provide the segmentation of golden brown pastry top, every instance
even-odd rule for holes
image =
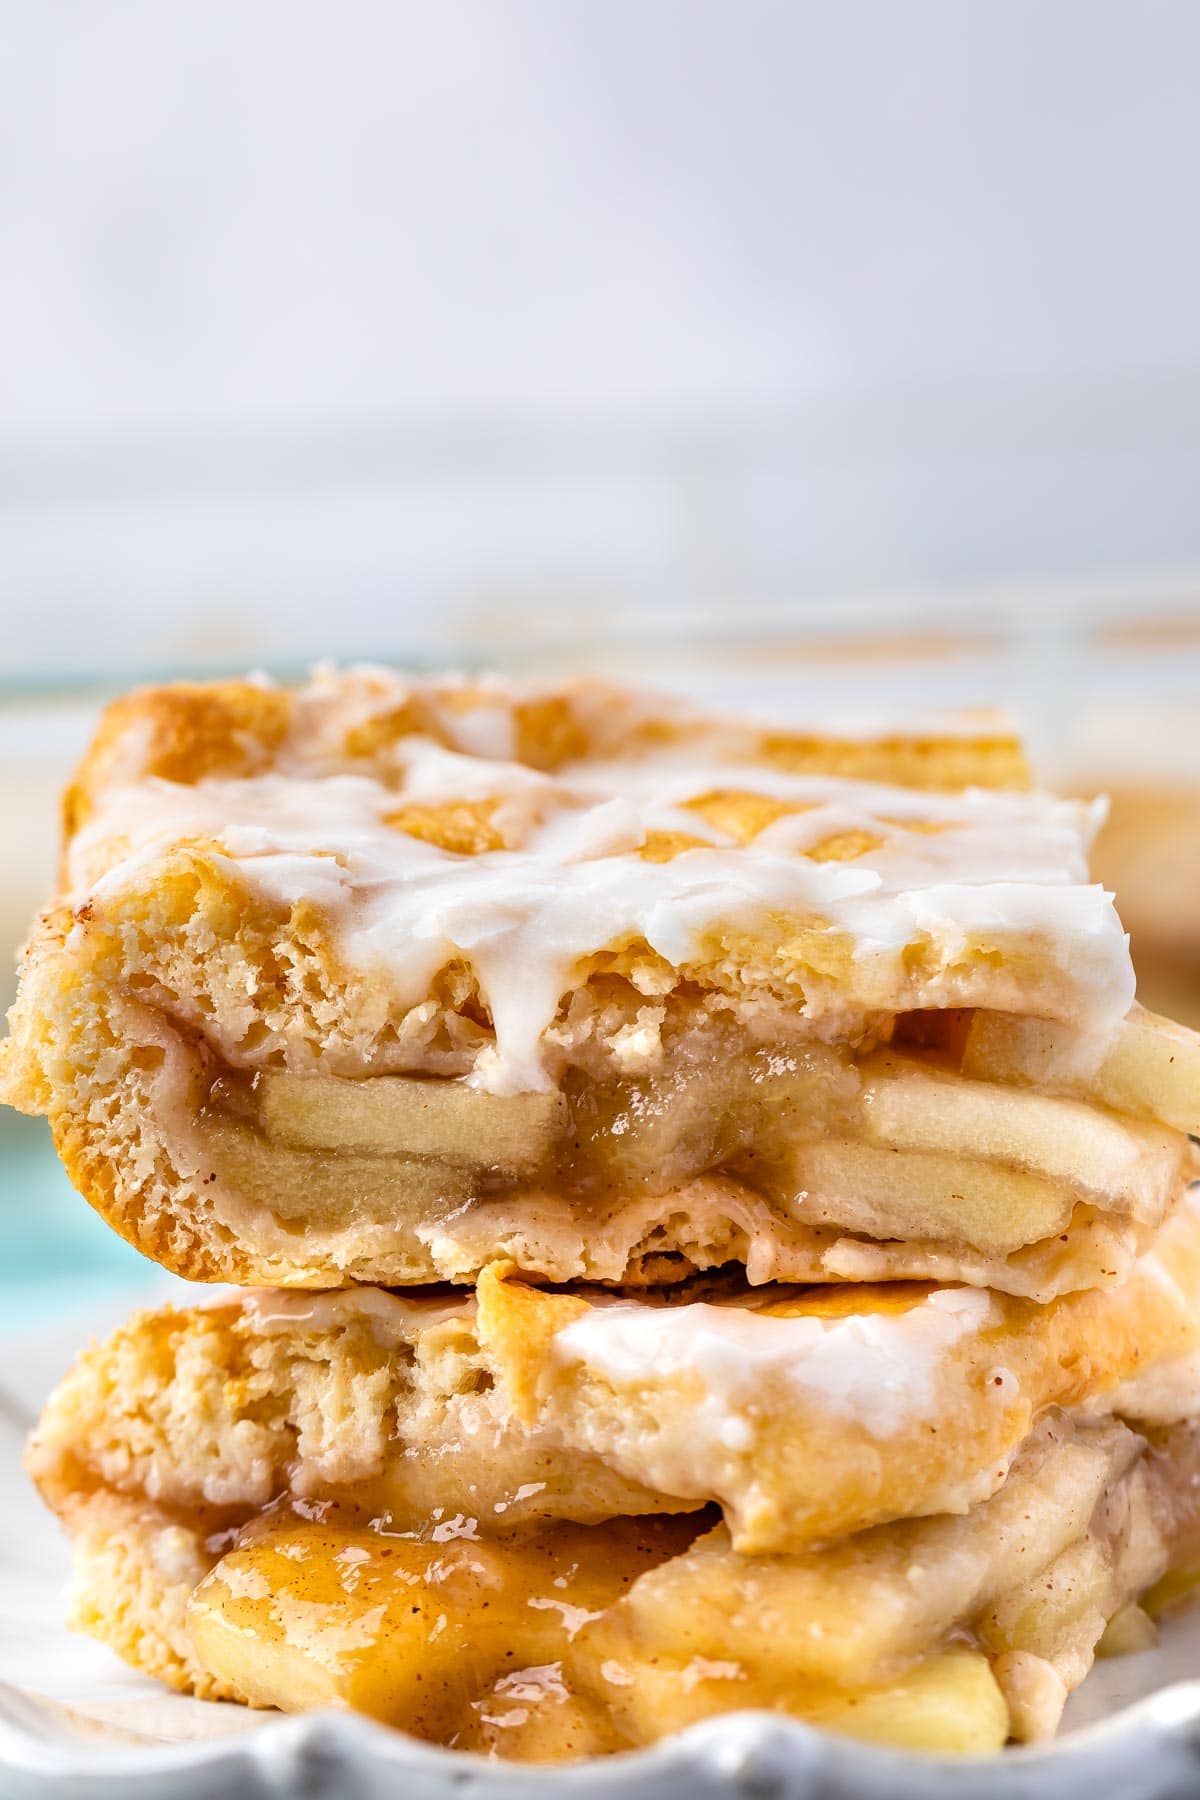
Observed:
[[[409,679],[389,670],[367,668],[319,674],[305,687],[291,690],[253,679],[206,683],[185,682],[136,690],[111,704],[65,798],[66,837],[88,821],[103,790],[148,776],[188,785],[209,777],[248,777],[281,770],[317,776],[357,772],[388,780],[403,765],[399,752],[408,740],[427,737],[448,751],[515,762],[548,774],[582,762],[645,757],[670,749],[768,767],[790,774],[820,774],[947,792],[971,786],[1002,789],[1027,788],[1030,776],[1020,741],[1003,717],[987,712],[855,720],[805,729],[712,714],[684,702],[587,679],[551,685],[465,678]]]
[[[775,1038],[790,1032],[858,1041],[894,1011],[976,1005],[1112,1025],[1133,999],[1127,946],[1108,897],[1088,881],[1086,854],[1096,813],[1017,788],[1026,776],[1019,744],[1002,724],[960,716],[901,725],[848,719],[824,731],[776,728],[589,683],[543,690],[493,682],[414,681],[365,670],[323,675],[294,693],[251,682],[145,690],[111,708],[68,796],[65,903],[34,940],[36,956],[119,956],[105,980],[166,981],[180,1009],[201,1012],[207,1037],[232,1061],[244,1055],[246,1031],[224,1017],[212,968],[155,967],[163,945],[190,929],[197,951],[217,935],[254,970],[235,984],[271,1004],[297,986],[298,961],[338,997],[324,1035],[353,1042],[359,1068],[376,1067],[424,1004],[480,1033],[473,1080],[500,1093],[548,1085],[547,1037],[577,1030],[579,1004],[595,1013],[615,983],[624,1048],[654,1036],[668,1002],[713,1003]],[[359,1017],[362,983],[370,985],[374,1030]]]

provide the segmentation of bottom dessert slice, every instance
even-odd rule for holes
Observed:
[[[334,1502],[274,1504],[245,1526],[210,1533],[147,1498],[82,1488],[59,1502],[77,1551],[76,1620],[133,1663],[194,1694],[295,1711],[326,1705],[363,1711],[434,1742],[533,1760],[558,1760],[639,1746],[688,1723],[737,1708],[766,1707],[860,1738],[921,1750],[974,1753],[1050,1734],[1112,1620],[1118,1641],[1142,1641],[1153,1629],[1134,1603],[1174,1565],[1196,1560],[1200,1435],[1190,1423],[1159,1430],[1151,1443],[1114,1419],[1089,1420],[1055,1411],[1040,1420],[996,1494],[965,1512],[881,1525],[798,1555],[742,1557],[711,1513],[579,1523],[545,1522],[516,1530],[441,1510],[407,1531],[387,1517],[365,1522]]]
[[[672,1304],[542,1292],[490,1273],[478,1293],[402,1297],[368,1289],[323,1296],[241,1296],[196,1309],[145,1314],[84,1355],[50,1402],[29,1452],[29,1468],[77,1546],[77,1621],[141,1667],[193,1693],[294,1710],[327,1704],[360,1709],[439,1743],[546,1761],[636,1746],[703,1716],[758,1705],[892,1745],[978,1751],[1051,1733],[1111,1620],[1119,1643],[1149,1630],[1135,1603],[1167,1573],[1200,1562],[1200,1427],[1197,1412],[1196,1214],[1186,1205],[1122,1287],[1041,1307],[960,1289],[754,1290],[710,1283]]]

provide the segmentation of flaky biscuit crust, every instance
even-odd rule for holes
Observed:
[[[303,1230],[281,1228],[266,1210],[234,1220],[221,1210],[226,1178],[207,1161],[203,1137],[195,1130],[215,1064],[198,1018],[189,1026],[146,1000],[160,996],[164,961],[181,929],[187,937],[198,929],[186,887],[165,883],[115,921],[79,923],[66,907],[47,913],[30,948],[21,999],[12,1016],[13,1035],[0,1050],[0,1091],[10,1104],[50,1119],[55,1148],[73,1185],[109,1225],[142,1253],[188,1280],[325,1288],[348,1282],[399,1286],[446,1280],[470,1285],[492,1260],[506,1257],[532,1278],[552,1282],[593,1281],[638,1286],[684,1281],[694,1273],[741,1262],[753,1281],[960,1280],[1041,1301],[1082,1286],[1110,1287],[1127,1273],[1151,1234],[1143,1223],[1080,1205],[1065,1232],[1007,1255],[987,1256],[962,1244],[872,1239],[790,1217],[727,1174],[706,1176],[660,1193],[620,1195],[607,1206],[536,1189],[443,1209],[427,1218],[407,1217],[399,1205],[388,1224],[327,1230],[314,1215]],[[160,978],[130,993],[129,942],[156,947]],[[210,908],[203,929],[214,958],[231,971],[231,990],[243,980],[233,944],[219,934]],[[228,917],[230,932],[248,930],[236,904]]]
[[[301,783],[363,774],[398,798],[386,828],[463,860],[508,845],[511,830],[489,800],[404,805],[404,756],[414,740],[493,767],[498,757],[537,774],[678,750],[700,760],[892,782],[919,793],[1021,785],[1027,777],[1017,740],[993,721],[818,735],[759,726],[589,683],[543,688],[477,681],[407,682],[380,670],[322,676],[294,693],[253,681],[143,689],[110,707],[65,801],[66,836],[80,888],[50,906],[33,931],[0,1068],[0,1095],[23,1110],[47,1115],[70,1178],[123,1237],[176,1272],[195,1278],[302,1285],[471,1279],[497,1254],[548,1280],[662,1281],[743,1257],[762,1279],[855,1279],[870,1275],[958,1275],[1043,1299],[1076,1282],[1117,1280],[1145,1237],[1131,1222],[1088,1214],[1071,1222],[1065,1254],[1048,1241],[1008,1256],[982,1256],[963,1243],[884,1244],[786,1219],[734,1180],[663,1193],[608,1217],[539,1193],[410,1219],[398,1205],[394,1229],[323,1229],[319,1220],[243,1210],[195,1126],[215,1073],[225,1068],[248,1079],[261,1070],[461,1077],[485,1064],[499,1040],[484,984],[468,953],[448,954],[416,995],[386,967],[350,957],[321,900],[304,890],[287,901],[255,884],[219,841],[170,829],[176,799],[206,784],[283,777]],[[1031,936],[1001,955],[989,926],[948,939],[930,931],[864,959],[830,921],[769,914],[723,922],[675,965],[635,934],[577,958],[542,1043],[550,1074],[576,1068],[595,1078],[687,1043],[716,1058],[731,1034],[771,1045],[818,1038],[868,1046],[887,1034],[895,1009],[925,1005],[1041,1006],[1070,1017],[1075,979]],[[797,808],[735,785],[698,796],[697,836],[651,830],[638,854],[653,865],[717,837],[733,853]],[[107,799],[144,783],[174,784],[157,795],[166,835],[135,855],[117,827],[103,827]],[[805,857],[856,860],[876,839],[851,829],[809,846]]]
[[[551,1516],[591,1517],[722,1504],[738,1548],[752,1554],[794,1547],[899,1517],[964,1508],[1000,1484],[1009,1461],[1045,1408],[1099,1403],[1148,1363],[1193,1349],[1200,1288],[1200,1221],[1190,1201],[1162,1231],[1155,1251],[1118,1290],[1072,1294],[1043,1308],[1000,1296],[944,1304],[945,1289],[749,1290],[729,1277],[691,1288],[670,1305],[630,1302],[614,1310],[596,1294],[537,1291],[494,1267],[482,1277],[477,1297],[446,1298],[444,1317],[428,1302],[354,1291],[312,1300],[301,1295],[144,1316],[83,1357],[50,1402],[31,1450],[30,1469],[52,1505],[95,1482],[135,1495],[151,1494],[180,1508],[252,1510],[289,1483],[307,1494],[438,1478],[436,1451],[452,1443],[461,1493],[420,1494],[421,1501],[476,1512],[531,1481],[542,1483],[536,1506]],[[761,1366],[748,1401],[710,1387],[702,1371],[733,1328],[717,1365],[736,1353],[746,1313]],[[828,1326],[835,1367],[855,1370],[854,1397],[804,1382],[796,1372]],[[629,1315],[637,1332],[653,1327],[657,1348],[620,1374]]]

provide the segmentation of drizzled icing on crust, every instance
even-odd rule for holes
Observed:
[[[152,777],[105,788],[68,853],[75,902],[102,900],[145,873],[176,845],[197,844],[274,903],[314,903],[329,921],[338,955],[347,967],[383,970],[405,1004],[420,1005],[439,969],[458,956],[471,962],[492,1015],[496,1044],[482,1051],[472,1081],[500,1092],[546,1085],[541,1041],[583,960],[616,945],[641,940],[676,970],[705,957],[715,939],[760,933],[769,923],[836,933],[850,944],[860,1005],[893,1005],[873,975],[915,943],[933,942],[949,961],[979,941],[1001,956],[1030,951],[1065,977],[1073,1006],[1099,1033],[1124,1014],[1133,998],[1127,944],[1107,894],[1088,882],[1086,852],[1102,813],[1043,795],[974,790],[949,794],[765,768],[714,742],[669,742],[633,759],[567,761],[553,776],[501,757],[510,747],[506,712],[472,711],[472,755],[414,734],[388,747],[388,773],[312,775],[283,755],[270,773],[181,784]],[[485,804],[502,847],[468,855],[441,848],[395,823],[403,808]],[[779,814],[746,843],[690,803],[730,792],[770,802]],[[847,1003],[842,984],[801,974],[796,1014],[819,1025]],[[822,845],[850,837],[866,846],[847,860],[817,860]],[[962,996],[934,984],[901,1004],[952,1005]],[[666,838],[674,853],[659,861],[642,853]]]
[[[954,1346],[965,1336],[985,1330],[993,1311],[991,1297],[978,1289],[939,1289],[905,1312],[864,1312],[838,1317],[768,1315],[744,1306],[697,1303],[665,1308],[631,1302],[600,1303],[557,1333],[551,1351],[558,1366],[578,1365],[617,1388],[694,1375],[706,1393],[696,1428],[732,1451],[753,1442],[751,1421],[763,1397],[779,1384],[863,1425],[873,1436],[888,1437],[917,1418],[937,1416],[941,1401],[937,1381]]]
[[[618,1388],[694,1376],[706,1393],[699,1425],[726,1451],[748,1447],[756,1405],[781,1385],[840,1416],[857,1419],[875,1436],[888,1437],[922,1416],[936,1416],[943,1401],[937,1383],[956,1344],[995,1323],[992,1296],[980,1290],[954,1287],[935,1290],[904,1310],[860,1311],[836,1317],[758,1311],[753,1298],[661,1305],[652,1297],[625,1301],[593,1290],[588,1311],[556,1333],[549,1352],[556,1367],[580,1366]],[[252,1328],[265,1334],[333,1330],[357,1321],[369,1324],[383,1343],[405,1343],[450,1319],[474,1321],[474,1296],[401,1295],[373,1287],[312,1293],[247,1290],[237,1297]]]
[[[353,1323],[368,1323],[383,1343],[402,1343],[417,1339],[420,1333],[453,1319],[471,1319],[474,1304],[469,1294],[452,1295],[396,1292],[376,1287],[361,1287],[342,1290],[281,1290],[266,1288],[224,1290],[207,1304],[215,1306],[228,1305],[235,1300],[254,1329],[266,1335],[277,1333],[329,1332]]]

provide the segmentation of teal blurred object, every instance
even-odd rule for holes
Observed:
[[[163,1279],[160,1270],[112,1232],[73,1189],[55,1155],[46,1122],[0,1111],[0,1334],[67,1321],[73,1313],[127,1292],[131,1305]]]

